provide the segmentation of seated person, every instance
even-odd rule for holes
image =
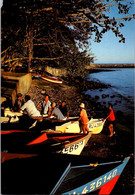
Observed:
[[[39,111],[37,109],[33,101],[32,101],[30,96],[28,95],[26,95],[25,97],[25,101],[24,105],[19,109],[23,111],[26,110],[26,111],[28,115],[28,116],[33,118],[34,117],[41,117],[41,115]]]
[[[66,119],[59,109],[59,108],[56,107],[56,103],[54,102],[53,101],[52,107],[52,111],[50,115],[47,117],[49,118],[53,115],[59,120],[66,120]]]
[[[67,117],[68,120],[69,118],[69,113],[67,108],[66,103],[65,101],[62,101],[62,103],[59,107],[60,110],[65,117]]]
[[[17,94],[17,99],[15,101],[13,108],[12,107],[11,111],[15,112],[19,111],[21,107],[22,107],[24,103],[24,99],[22,98],[22,94],[20,93]]]
[[[44,96],[43,100],[37,105],[37,109],[41,104],[41,114],[44,115],[48,114],[49,116],[51,113],[51,103],[49,99],[49,95],[45,94],[43,94]]]

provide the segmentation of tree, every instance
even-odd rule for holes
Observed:
[[[123,42],[126,40],[120,32],[120,30],[124,25],[122,21],[128,21],[134,18],[134,14],[128,15],[130,9],[133,3],[128,1],[120,0],[96,0],[98,1],[92,0],[91,1],[85,0],[52,0],[48,1],[42,0],[30,0],[32,1],[24,0],[20,1],[14,0],[5,0],[2,9],[2,52],[6,51],[10,46],[10,52],[8,49],[8,55],[10,58],[6,59],[12,64],[21,60],[27,60],[29,65],[28,70],[29,72],[32,60],[37,61],[45,65],[50,64],[50,63],[56,66],[63,66],[63,62],[69,70],[69,66],[72,70],[76,67],[79,67],[79,59],[82,59],[76,56],[80,55],[86,58],[85,63],[89,63],[94,60],[93,55],[87,56],[85,51],[84,46],[89,44],[88,40],[90,39],[92,34],[95,33],[95,41],[100,42],[102,39],[103,34],[111,30],[116,36],[120,38],[118,42]],[[109,13],[112,9],[112,7],[118,8],[118,14],[123,16],[118,18],[113,17],[111,18]],[[6,56],[4,52],[3,60],[4,59],[3,63],[5,63]],[[69,59],[67,63],[67,58]],[[78,65],[74,65],[77,63]]]

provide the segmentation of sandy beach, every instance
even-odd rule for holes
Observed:
[[[128,128],[122,125],[123,118],[119,118],[119,123],[116,123],[116,127],[115,131],[116,133],[112,138],[108,137],[109,132],[105,124],[102,133],[96,135],[92,135],[92,136],[87,145],[84,149],[81,155],[91,156],[90,158],[98,157],[102,159],[111,158],[117,158],[130,156],[131,157],[128,164],[124,170],[111,194],[134,194],[134,139],[133,132],[129,131]],[[59,106],[61,103],[61,101],[66,100],[69,111],[70,116],[79,116],[79,106],[81,102],[85,103],[87,112],[89,119],[92,115],[93,118],[102,118],[106,117],[108,110],[106,107],[99,104],[96,104],[96,100],[91,100],[89,96],[85,95],[81,92],[85,91],[86,84],[84,81],[83,85],[80,85],[79,84],[79,79],[74,83],[66,81],[61,85],[49,83],[40,79],[34,79],[30,88],[27,94],[29,94],[36,105],[40,102],[43,98],[41,94],[42,89],[45,89],[46,93],[50,96],[50,102],[56,102]],[[100,83],[96,83],[92,82],[88,84],[95,88],[99,86],[103,88],[110,87]],[[80,82],[82,84],[82,79]]]

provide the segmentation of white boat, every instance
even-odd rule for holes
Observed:
[[[83,149],[89,140],[92,134],[90,131],[87,135],[83,135],[82,137],[78,137],[78,138],[68,143],[66,143],[63,145],[63,149],[60,150],[56,152],[56,153],[75,155],[80,155]]]
[[[50,76],[46,76],[42,75],[41,78],[47,81],[59,84],[63,84],[61,83],[63,82],[56,77]]]
[[[103,128],[105,121],[104,119],[104,122],[102,118],[98,119],[93,119],[93,118],[88,122],[88,127],[89,129],[93,134],[97,134],[101,132]]]
[[[4,111],[4,116],[7,117],[20,116],[24,115],[23,114],[22,112],[13,112],[9,109],[11,108],[6,108]]]
[[[80,133],[80,130],[79,121],[75,121],[73,124],[70,120],[70,122],[64,124],[60,126],[56,126],[55,129],[55,131],[60,131],[66,133]],[[103,128],[105,121],[106,120],[102,121],[104,120],[100,118],[101,119],[94,119],[92,118],[88,123],[88,127],[90,132],[94,133],[92,134],[97,134],[101,132]]]
[[[40,145],[40,144],[44,146],[42,143],[49,143],[49,141],[54,141],[54,143],[50,144],[50,147],[54,148],[56,147],[55,151],[56,153],[72,155],[80,155],[83,149],[87,143],[90,138],[92,134],[91,132],[85,135],[86,134],[81,134],[63,133],[57,133],[49,132],[47,133],[43,133],[35,139],[28,143],[27,145],[31,146],[32,145]]]
[[[10,118],[8,117],[1,117],[1,123],[5,123],[9,122]]]

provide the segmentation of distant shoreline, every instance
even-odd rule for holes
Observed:
[[[86,69],[90,69],[101,68],[134,68],[135,66],[135,64],[90,64],[90,65],[86,67]]]

